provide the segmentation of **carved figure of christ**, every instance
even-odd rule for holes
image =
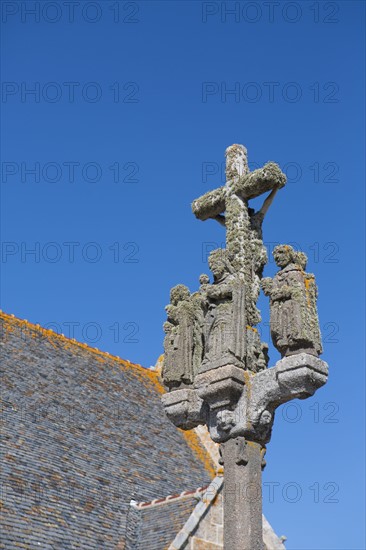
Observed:
[[[267,192],[271,191],[259,212],[264,216],[268,209],[278,189],[284,186],[286,182],[286,177],[276,163],[270,162],[259,169],[250,172],[247,160],[247,152],[244,146],[236,144],[226,148],[226,184],[222,187],[209,192],[192,202],[192,210],[196,217],[201,220],[214,219],[226,225],[226,246],[228,254],[235,271],[243,277],[250,276],[247,264],[252,260],[248,257],[251,224],[248,206],[248,200]]]

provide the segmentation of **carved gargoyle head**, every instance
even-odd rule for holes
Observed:
[[[230,410],[225,409],[218,411],[218,412],[216,416],[216,425],[218,430],[224,432],[229,432],[231,429],[235,424],[235,414],[234,412]]]

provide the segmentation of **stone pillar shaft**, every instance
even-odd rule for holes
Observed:
[[[221,453],[224,465],[224,550],[264,550],[262,518],[262,446],[257,443],[246,441],[243,436],[231,439],[221,445]]]

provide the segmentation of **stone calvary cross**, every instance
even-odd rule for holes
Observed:
[[[179,284],[171,290],[165,325],[163,380],[168,391],[162,397],[166,415],[176,425],[185,431],[206,423],[212,440],[220,444],[220,453],[224,471],[224,550],[263,550],[261,473],[264,466],[265,445],[270,441],[275,411],[278,406],[295,398],[306,399],[327,381],[328,365],[318,357],[322,350],[316,303],[317,291],[314,275],[306,272],[307,256],[288,245],[275,246],[273,254],[279,270],[273,279],[262,277],[264,266],[267,262],[267,251],[263,243],[262,224],[265,215],[278,189],[284,187],[286,178],[277,164],[270,162],[260,169],[249,172],[246,149],[241,145],[233,145],[226,150],[226,185],[207,193],[193,202],[192,211],[199,220],[214,219],[226,227],[226,248],[211,251],[208,262],[214,281],[206,274],[201,275],[199,290],[191,293],[185,285]],[[256,325],[262,320],[256,305],[261,288],[270,300],[270,325],[272,341],[282,358],[272,367],[268,369],[268,344],[261,342]],[[249,207],[248,201],[270,191],[258,213]]]

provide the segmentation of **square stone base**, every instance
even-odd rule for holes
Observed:
[[[226,365],[197,375],[195,381],[195,386],[197,389],[199,397],[209,404],[210,409],[235,406],[242,392],[245,381],[244,374],[244,370],[234,365]]]

